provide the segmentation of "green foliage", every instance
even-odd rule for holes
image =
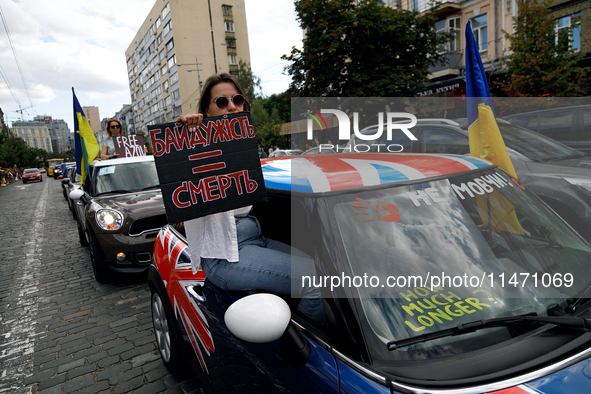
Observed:
[[[9,136],[8,134],[3,132],[4,133],[0,133],[0,163],[6,162],[7,167],[12,167],[15,165],[20,168],[34,168],[43,167],[46,160],[52,158],[65,158],[66,155],[55,153],[51,153],[41,149],[28,147],[22,139]]]
[[[306,36],[301,50],[294,47],[290,55],[285,55],[281,58],[292,62],[285,69],[293,77],[289,92],[294,96],[311,97],[333,96],[364,97],[384,97],[411,96],[415,89],[424,87],[429,67],[443,59],[436,49],[449,38],[437,34],[434,28],[435,20],[431,14],[418,18],[418,13],[381,6],[377,1],[364,1],[357,5],[354,0],[297,0],[296,10],[301,27],[306,29]]]
[[[261,89],[261,81],[259,77],[253,75],[250,64],[247,63],[240,59],[239,64],[238,76],[237,80],[239,84],[243,90],[247,99],[249,103],[253,103],[257,94]]]
[[[503,89],[504,93],[510,96],[521,97],[540,97],[545,94],[560,97],[582,96],[580,87],[586,80],[586,70],[576,66],[585,53],[576,54],[575,50],[569,49],[569,42],[572,35],[572,29],[568,35],[561,36],[557,44],[555,33],[555,22],[549,12],[550,0],[542,3],[520,0],[518,3],[519,15],[513,19],[513,34],[504,33],[506,38],[511,41],[510,49],[513,53],[503,59],[506,65],[509,82]]]
[[[280,132],[282,122],[277,109],[272,110],[270,115],[260,100],[255,100],[251,108],[251,114],[256,133],[257,144],[261,145],[266,152],[270,146],[275,144],[279,145],[281,138]]]
[[[291,98],[286,91],[282,93],[276,94],[264,98],[260,97],[256,98],[263,106],[268,113],[272,113],[273,111],[277,111],[279,119],[282,123],[286,123],[291,121]]]

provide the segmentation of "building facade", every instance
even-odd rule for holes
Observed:
[[[55,152],[61,153],[65,153],[69,150],[74,150],[73,137],[68,126],[67,122],[61,119],[53,119],[49,125],[49,130],[52,140],[52,146]]]
[[[125,104],[120,111],[117,112],[113,117],[118,120],[122,125],[123,131],[122,129],[122,134],[125,135],[135,134],[135,126],[132,105],[128,104]]]
[[[43,122],[48,128],[51,139],[52,151],[58,153],[64,153],[73,148],[73,143],[69,128],[66,122],[60,119],[52,119],[52,116],[43,115],[41,116],[35,116],[33,120],[37,122]]]
[[[239,59],[250,64],[250,57],[244,0],[158,0],[155,4],[126,51],[126,56],[132,104],[134,130],[146,133],[148,125],[173,121],[180,113],[197,113],[197,105],[203,84],[207,77],[216,73],[226,72],[237,76]]]
[[[82,108],[91,128],[94,133],[101,131],[101,124],[98,107],[92,106],[88,106],[90,107],[82,107]]]
[[[465,30],[467,22],[471,22],[472,31],[479,48],[484,67],[489,77],[489,86],[493,95],[502,96],[501,88],[506,83],[505,78],[506,69],[503,61],[504,57],[510,54],[510,41],[505,37],[504,32],[511,34],[513,30],[513,18],[518,16],[519,1],[515,0],[448,0],[442,2],[436,10],[437,22],[436,27],[438,31],[452,34],[453,36],[444,48],[446,60],[430,68],[430,82],[423,91],[417,92],[418,96],[463,98],[466,94],[465,89]],[[580,66],[588,66],[591,62],[591,46],[584,38],[586,32],[591,31],[591,0],[557,0],[548,8],[556,23],[556,35],[563,34],[565,28],[573,27],[572,46],[576,50],[587,54]],[[389,6],[418,11],[422,13],[427,11],[431,5],[428,0],[389,0]],[[465,105],[457,100],[456,105]]]
[[[36,148],[45,150],[49,152],[53,152],[50,133],[49,134],[49,129],[46,123],[38,121],[28,121],[24,122],[18,121],[16,122],[12,122],[11,132],[15,135],[15,137],[23,139],[28,146],[32,148]]]

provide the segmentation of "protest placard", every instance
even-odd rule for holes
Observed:
[[[132,134],[133,135],[121,136],[117,136],[113,137],[114,142],[115,152],[119,158],[126,157],[130,157],[145,156],[145,147],[143,137],[142,135]]]
[[[249,112],[236,113],[204,118],[202,125],[191,133],[184,123],[170,123],[148,126],[148,130],[154,154],[164,202],[169,223],[176,223],[253,204],[266,199],[266,193],[251,116]]]

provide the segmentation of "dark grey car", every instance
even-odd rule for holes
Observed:
[[[536,194],[591,243],[591,156],[527,129],[512,124],[499,118],[497,121],[520,182]],[[386,151],[385,146],[392,144],[402,145],[404,153],[455,154],[469,155],[469,148],[467,123],[465,119],[454,121],[443,119],[420,119],[416,126],[410,130],[417,140],[413,141],[402,133],[393,133],[391,140],[387,140],[385,132],[379,141],[363,141],[357,138],[352,138],[347,146],[346,150],[355,151],[355,145],[365,145],[363,150],[369,145],[372,151],[377,151],[379,144],[383,144],[381,151]],[[365,134],[375,134],[378,125],[365,128],[361,132]]]
[[[537,132],[571,147],[578,150],[591,154],[591,105],[580,105],[574,106],[541,110],[507,116],[503,118],[509,121],[513,124],[524,127]]]

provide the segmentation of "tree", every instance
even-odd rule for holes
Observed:
[[[586,79],[586,70],[576,65],[584,55],[581,51],[577,56],[575,50],[571,48],[572,36],[572,30],[567,30],[568,34],[561,34],[556,40],[555,29],[555,22],[549,12],[550,1],[538,2],[519,0],[519,15],[513,19],[513,34],[504,33],[505,37],[511,41],[510,50],[514,53],[505,57],[504,61],[507,67],[508,84],[503,87],[503,92],[509,96],[524,97],[539,97],[548,94],[559,97],[581,96],[583,92],[580,88]]]
[[[355,0],[297,0],[296,10],[301,27],[307,29],[302,50],[293,47],[290,55],[285,55],[281,58],[292,63],[285,68],[292,78],[289,92],[295,96],[312,97],[382,97],[411,96],[414,90],[423,87],[428,75],[428,67],[444,59],[437,49],[449,38],[444,35],[438,35],[434,29],[435,19],[430,13],[419,18],[417,12],[402,10],[381,6],[379,1],[364,1],[357,5]]]
[[[256,133],[257,144],[261,145],[265,151],[272,145],[280,143],[281,137],[280,133],[282,121],[279,116],[277,109],[275,109],[269,114],[261,102],[261,100],[255,100],[251,108],[251,114]]]
[[[259,93],[261,89],[261,81],[259,77],[255,76],[252,72],[250,64],[247,63],[240,59],[239,64],[238,76],[237,80],[244,92],[248,102],[252,104],[255,100],[257,93]]]

